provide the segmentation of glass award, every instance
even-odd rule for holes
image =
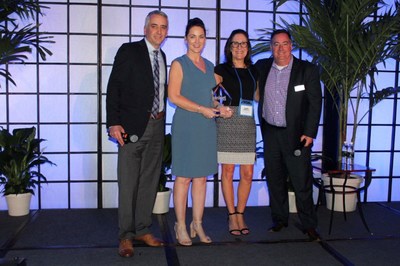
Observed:
[[[213,99],[219,103],[221,105],[230,106],[232,101],[232,99],[230,95],[226,89],[225,89],[221,83],[220,82],[213,90]]]

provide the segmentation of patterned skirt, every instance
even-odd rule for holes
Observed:
[[[230,119],[217,118],[217,141],[218,163],[227,164],[254,164],[256,157],[255,148],[256,150],[256,127],[254,117],[242,116],[238,115],[238,106],[229,106],[234,110],[234,114]]]

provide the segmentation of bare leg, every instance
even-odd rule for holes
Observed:
[[[186,212],[187,204],[188,190],[191,180],[190,178],[176,177],[174,184],[173,196],[175,213],[177,221],[174,227],[176,234],[177,241],[182,245],[191,245],[192,243],[189,237],[186,227]]]
[[[253,174],[254,166],[253,164],[249,165],[241,165],[240,168],[240,180],[238,190],[238,198],[237,211],[239,215],[237,215],[238,224],[242,234],[245,235],[249,234],[250,232],[244,220],[244,214],[250,191],[252,183]]]
[[[191,230],[191,237],[195,237],[197,233],[198,234],[201,242],[210,243],[211,239],[206,235],[202,227],[202,222],[204,211],[205,202],[206,194],[206,177],[202,177],[200,178],[192,178],[192,187],[193,217],[193,221],[190,226]]]
[[[222,164],[221,166],[222,170],[221,172],[222,190],[224,198],[228,211],[229,228],[229,232],[233,235],[240,235],[239,225],[237,219],[234,202],[234,198],[233,177],[234,173],[235,165],[231,164]]]

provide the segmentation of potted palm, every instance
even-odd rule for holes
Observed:
[[[298,1],[303,8],[300,24],[292,23],[282,20],[283,26],[291,33],[295,47],[300,48],[311,56],[313,62],[319,65],[321,69],[321,79],[325,87],[324,127],[323,152],[326,157],[330,157],[332,162],[341,162],[342,148],[349,134],[350,138],[346,142],[356,144],[357,127],[361,121],[371,110],[374,106],[387,97],[399,92],[400,88],[389,87],[379,90],[375,80],[377,65],[390,58],[399,59],[400,6],[397,1],[391,8],[385,9],[387,7],[382,0],[329,0],[325,1],[317,0],[272,0],[277,8],[288,1]],[[269,45],[264,43],[255,44],[253,55],[268,50]],[[360,113],[360,104],[363,99],[369,99],[369,107],[365,114]],[[353,117],[352,133],[347,134],[349,112]],[[337,134],[326,133],[331,125]],[[270,33],[271,29],[261,29],[262,35]],[[331,116],[334,112],[334,118],[327,122],[326,118]],[[326,150],[332,150],[332,144],[334,153],[326,154]],[[326,102],[331,102],[333,106],[327,106]]]
[[[399,60],[400,4],[396,1],[390,9],[382,0],[329,0],[325,1],[315,0],[290,0],[299,2],[304,11],[299,24],[289,22],[282,20],[283,25],[292,35],[295,47],[302,49],[310,55],[313,62],[319,65],[321,69],[321,79],[325,87],[323,149],[323,156],[331,159],[323,161],[323,169],[332,169],[338,167],[338,163],[342,162],[342,156],[353,158],[358,125],[370,112],[374,106],[384,99],[400,91],[399,87],[395,88],[391,87],[379,89],[375,80],[377,65],[391,58]],[[347,180],[344,176],[330,177],[325,179],[325,185],[338,186]],[[350,175],[348,182],[353,182],[356,189],[362,181],[358,176]],[[363,99],[369,99],[367,111],[360,114],[360,104]],[[352,132],[347,133],[349,112],[353,118]],[[277,8],[289,0],[273,0]],[[263,44],[258,44],[254,48],[258,52],[263,51]],[[337,200],[347,200],[348,195],[352,196],[356,194],[345,194],[346,197],[336,197]],[[351,154],[343,149],[351,142]],[[356,198],[354,197],[353,202],[345,206],[355,206]],[[340,202],[335,206],[344,206]],[[327,201],[330,194],[326,193]]]
[[[35,48],[42,60],[46,60],[46,55],[52,55],[51,51],[41,44],[55,43],[50,39],[53,37],[39,31],[40,24],[35,23],[38,16],[43,16],[43,9],[49,8],[36,1],[30,0],[2,0],[0,6],[0,76],[2,76],[8,81],[16,85],[8,68],[8,63],[24,63],[28,59],[27,54],[32,53],[32,48]],[[32,24],[28,22],[32,20]],[[19,25],[23,23],[23,27]]]
[[[34,195],[34,189],[42,183],[47,181],[45,177],[38,168],[40,165],[49,164],[53,164],[48,158],[43,155],[39,148],[44,139],[35,138],[36,132],[36,127],[24,128],[13,129],[12,134],[7,130],[1,127],[0,134],[0,182],[3,187],[1,191],[6,198],[9,214],[12,216],[21,216],[29,213],[30,200],[32,195]]]
[[[166,134],[164,137],[164,144],[162,164],[161,169],[159,183],[155,204],[153,208],[153,214],[161,214],[169,212],[169,206],[172,190],[166,186],[167,180],[171,180],[172,176],[170,172],[172,160],[171,139],[171,134]]]

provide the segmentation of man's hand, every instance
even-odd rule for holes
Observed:
[[[313,141],[313,138],[309,137],[305,135],[302,135],[300,139],[300,143],[301,142],[305,139],[306,141],[304,145],[304,147],[308,147],[308,146],[312,145]]]
[[[120,125],[116,125],[109,127],[109,136],[117,140],[120,145],[123,146],[125,145],[124,141],[122,137],[122,134],[125,134],[125,132],[124,128]]]

